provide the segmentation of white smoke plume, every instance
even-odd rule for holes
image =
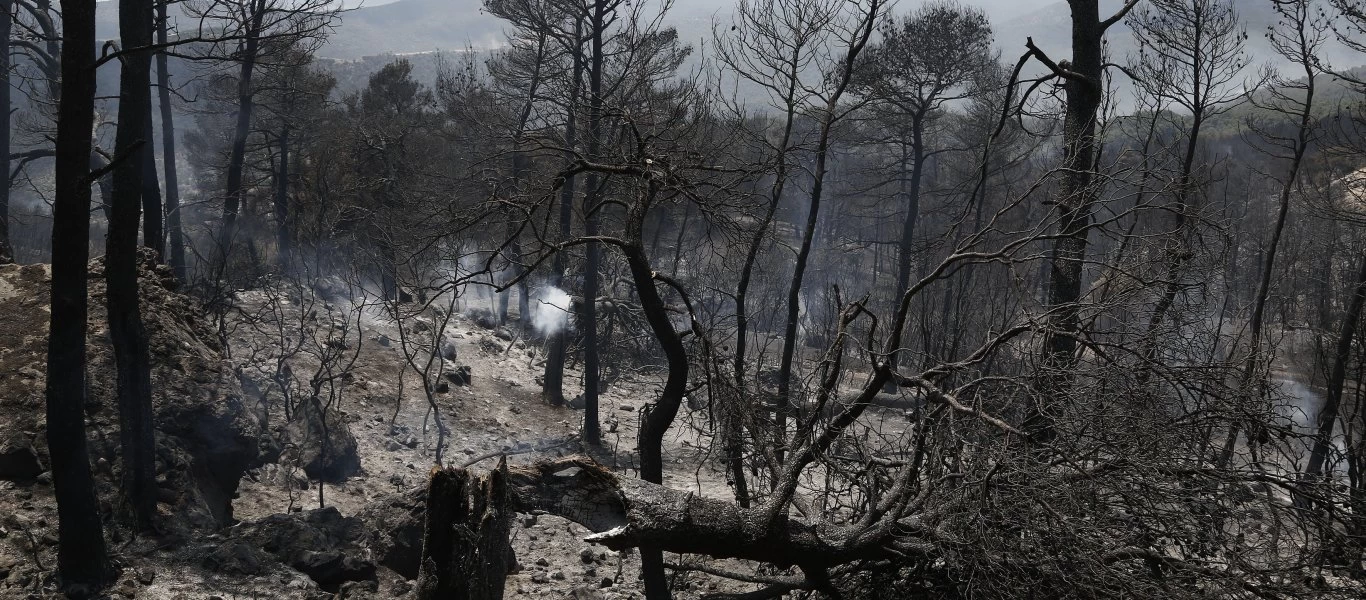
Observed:
[[[532,324],[538,332],[544,335],[552,335],[560,332],[567,327],[571,300],[570,294],[553,286],[545,286],[532,299],[532,308],[531,312]]]

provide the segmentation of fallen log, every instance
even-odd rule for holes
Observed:
[[[806,524],[782,513],[775,517],[764,507],[742,508],[733,502],[709,498],[636,479],[619,477],[585,457],[569,457],[509,470],[508,480],[517,512],[543,511],[578,523],[595,532],[585,540],[616,550],[652,545],[668,552],[699,554],[719,558],[736,558],[770,563],[782,567],[824,568],[859,560],[887,559],[895,552],[886,543],[890,533],[877,526],[861,527],[826,523]]]

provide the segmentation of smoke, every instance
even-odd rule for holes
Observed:
[[[1322,409],[1324,398],[1300,382],[1290,379],[1277,379],[1280,391],[1284,397],[1285,406],[1281,409],[1284,415],[1292,419],[1297,426],[1308,429],[1314,425],[1318,414]]]
[[[543,335],[552,335],[560,332],[567,327],[571,298],[568,293],[553,286],[546,286],[540,290],[532,300],[531,320],[536,330]]]

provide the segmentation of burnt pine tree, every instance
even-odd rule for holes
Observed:
[[[155,455],[151,397],[150,355],[139,306],[137,267],[139,211],[142,207],[146,173],[153,147],[150,143],[150,67],[152,32],[152,0],[121,0],[119,8],[122,47],[118,117],[112,183],[112,203],[106,247],[107,304],[111,339],[117,368],[117,390],[122,458],[122,490],[138,529],[151,528],[156,509]]]
[[[59,522],[58,571],[67,594],[81,598],[96,591],[109,580],[110,571],[98,505],[88,459],[84,420],[87,311],[87,265],[89,254],[91,132],[94,118],[95,72],[95,4],[84,0],[63,0],[61,83],[55,158],[55,190],[53,212],[51,308],[46,381],[46,434],[49,447]]]
[[[161,51],[156,55],[157,75],[157,84],[162,131],[163,165],[165,181],[164,209],[165,213],[165,227],[169,237],[163,258],[170,266],[178,281],[186,281],[185,251],[179,203],[178,178],[175,151],[175,130],[171,97],[167,52]],[[157,43],[164,47],[168,42],[168,22],[167,5],[171,0],[157,1],[156,28]]]
[[[863,3],[856,3],[854,10],[859,13],[852,17],[840,38],[842,54],[830,75],[832,82],[820,95],[818,134],[814,154],[814,168],[810,176],[809,204],[791,279],[785,302],[786,318],[781,351],[775,402],[776,428],[780,447],[774,451],[780,464],[786,449],[781,447],[785,442],[788,415],[793,412],[792,383],[795,362],[803,280],[812,250],[828,173],[835,126],[850,110],[840,105],[845,93],[849,90],[855,66],[862,51],[866,48],[885,6],[881,0],[870,0],[865,10]]]
[[[1092,210],[1100,195],[1099,182],[1096,172],[1100,141],[1097,135],[1098,114],[1104,98],[1103,79],[1105,64],[1103,42],[1107,29],[1123,19],[1140,1],[1129,0],[1114,14],[1102,21],[1098,0],[1068,0],[1072,16],[1072,61],[1056,62],[1029,40],[1027,58],[1034,57],[1047,66],[1054,76],[1062,80],[1065,100],[1062,175],[1056,201],[1057,229],[1046,268],[1048,278],[1045,301],[1049,312],[1043,350],[1043,369],[1036,382],[1039,399],[1026,409],[1025,429],[1032,441],[1045,444],[1054,440],[1053,414],[1070,378],[1068,372],[1074,362],[1081,325],[1079,302],[1082,294],[1082,277]]]
[[[579,98],[582,94],[584,66],[580,49],[583,42],[583,32],[582,19],[575,15],[572,34],[563,37],[561,43],[569,47],[572,62],[568,97],[564,100],[566,117],[563,127],[563,145],[572,152],[578,147],[578,127],[577,116]],[[553,406],[562,406],[565,402],[563,389],[564,369],[568,336],[567,327],[561,327],[550,333],[548,355],[545,365],[542,399]],[[568,240],[571,234],[573,213],[573,204],[577,191],[577,179],[571,172],[560,187],[558,222],[559,240]],[[565,274],[567,270],[567,256],[563,252],[557,253],[552,264],[551,286],[563,287]]]
[[[857,71],[854,84],[874,101],[876,109],[888,123],[893,143],[899,150],[898,194],[904,213],[898,247],[897,276],[893,299],[909,288],[916,230],[920,214],[921,196],[927,158],[936,154],[926,139],[928,128],[944,105],[964,98],[979,90],[969,85],[975,75],[991,64],[993,33],[987,17],[980,9],[966,8],[951,2],[935,2],[924,6],[883,28],[883,38],[866,56],[866,63]],[[889,356],[891,368],[897,368],[900,352]]]
[[[10,91],[10,74],[11,66],[9,41],[14,22],[13,18],[14,0],[0,0],[0,111],[4,111],[0,115],[0,264],[5,264],[13,261],[13,252],[9,230],[9,201],[11,182],[9,174],[10,164],[9,154],[10,148],[10,108],[11,104]]]

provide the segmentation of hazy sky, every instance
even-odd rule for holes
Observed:
[[[1059,0],[959,0],[962,4],[978,6],[986,10],[994,20],[1028,12],[1058,1]],[[697,8],[714,10],[734,6],[736,0],[675,0],[675,6],[679,8]],[[390,3],[399,0],[344,0],[345,5],[352,6],[360,4],[367,6],[376,6]],[[899,10],[904,11],[922,3],[922,0],[899,0],[896,5]],[[457,2],[480,2],[480,0],[453,0]]]

